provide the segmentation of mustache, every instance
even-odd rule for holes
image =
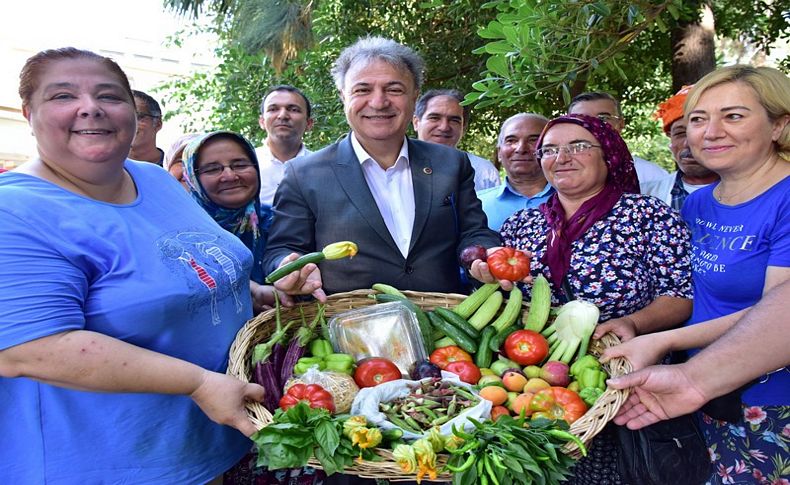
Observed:
[[[679,157],[682,158],[694,158],[689,148],[685,148],[679,153]]]

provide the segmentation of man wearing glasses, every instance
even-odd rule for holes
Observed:
[[[568,108],[568,114],[581,114],[596,117],[606,122],[620,134],[625,124],[619,101],[606,92],[587,92],[578,95],[573,98]],[[637,175],[641,187],[647,182],[661,179],[667,176],[668,172],[654,163],[643,159],[632,154]],[[641,193],[647,193],[643,188]]]
[[[149,95],[141,91],[133,90],[137,121],[136,133],[132,143],[129,158],[140,161],[147,161],[163,166],[164,152],[156,146],[156,139],[157,133],[162,129],[162,114],[160,106],[156,100]]]

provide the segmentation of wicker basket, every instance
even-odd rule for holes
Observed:
[[[249,321],[239,332],[230,349],[230,357],[227,373],[247,382],[251,382],[251,360],[253,348],[256,344],[267,340],[274,330],[275,310],[268,310]],[[570,430],[586,444],[613,418],[628,396],[628,392],[607,389],[588,412],[571,426]],[[376,453],[382,457],[381,461],[355,462],[353,466],[345,469],[344,473],[367,478],[379,478],[393,481],[414,480],[414,475],[404,473],[392,458],[391,450],[377,449]],[[353,309],[376,304],[368,295],[373,294],[375,290],[363,289],[329,296],[325,308],[325,316],[329,317]],[[403,291],[410,300],[427,311],[437,307],[453,307],[467,295]],[[272,422],[272,414],[259,403],[248,403],[247,411],[253,423],[259,430]],[[620,376],[630,371],[630,365],[625,359],[614,359],[604,366],[611,376]],[[590,351],[596,355],[605,348],[620,343],[613,334],[606,334],[603,339],[591,343]],[[285,321],[301,317],[297,306],[289,309],[281,308],[281,318]],[[318,306],[314,303],[300,304],[308,321],[315,316]],[[580,454],[577,446],[569,442],[564,451],[568,454],[578,458]],[[438,465],[444,465],[448,456],[439,453]],[[444,481],[452,480],[450,474],[443,474],[436,479]],[[320,467],[318,461],[312,460],[310,465]],[[528,305],[525,301],[523,308],[528,311]]]

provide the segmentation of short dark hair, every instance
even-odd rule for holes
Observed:
[[[424,93],[417,101],[415,107],[415,114],[418,119],[422,119],[426,111],[429,102],[433,97],[446,96],[455,99],[460,104],[464,98],[461,92],[455,89],[431,89]],[[468,106],[461,106],[463,110],[463,117],[464,131],[468,128],[470,120],[471,107],[467,105]]]
[[[284,91],[294,93],[300,96],[304,100],[306,107],[307,114],[307,118],[311,118],[311,114],[312,110],[310,101],[306,96],[303,91],[291,85],[282,84],[280,85],[272,86],[267,90],[263,96],[261,101],[260,110],[261,114],[265,113],[264,112],[264,107],[265,101],[268,96],[274,92],[280,91]]]
[[[623,116],[619,100],[610,94],[605,92],[585,92],[574,97],[571,101],[566,112],[570,113],[573,107],[580,102],[602,100],[608,100],[614,103],[616,110],[616,115],[622,118]]]
[[[154,116],[161,119],[162,114],[160,106],[158,102],[152,97],[146,93],[138,90],[133,90],[132,93],[135,98],[141,100],[145,103],[147,109],[151,116]]]

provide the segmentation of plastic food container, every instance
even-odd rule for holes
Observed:
[[[335,351],[351,355],[358,361],[367,357],[383,357],[395,363],[404,375],[408,375],[410,367],[416,362],[427,358],[417,319],[413,312],[399,301],[368,306],[338,314],[331,318],[329,322],[330,338]]]

